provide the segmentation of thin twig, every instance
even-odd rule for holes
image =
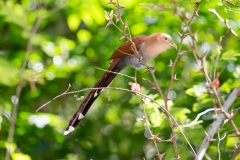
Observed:
[[[178,123],[172,115],[163,107],[156,101],[150,97],[142,93],[141,92],[137,93],[134,91],[128,89],[115,87],[99,87],[97,88],[85,88],[81,90],[75,91],[65,92],[61,94],[56,96],[51,100],[47,102],[41,106],[39,107],[37,111],[38,111],[43,108],[49,104],[53,101],[65,95],[71,94],[75,94],[80,92],[96,90],[100,89],[103,90],[116,90],[125,91],[131,93],[137,94],[143,97],[148,99],[159,106],[162,111],[172,119],[176,126],[183,135],[184,138],[191,149],[195,157],[196,155],[196,154],[193,148],[188,140],[184,134],[182,129]]]
[[[200,58],[202,66],[202,70],[203,72],[209,87],[211,86],[213,82],[209,76],[208,72],[206,68],[206,63],[205,65],[206,61],[206,55],[203,55],[201,59]],[[219,107],[222,108],[222,104],[220,98],[219,99],[219,94],[215,86],[213,85],[211,89],[212,89],[213,93],[214,96],[216,100]]]
[[[13,101],[13,105],[12,116],[10,120],[10,126],[8,138],[8,144],[7,146],[5,160],[9,160],[10,158],[10,149],[13,139],[15,130],[15,126],[17,115],[19,105],[20,97],[23,85],[22,84],[24,79],[23,76],[25,68],[26,68],[29,57],[33,51],[33,49],[32,40],[38,29],[43,19],[55,12],[59,10],[62,6],[56,6],[47,13],[49,14],[45,14],[42,9],[42,11],[36,21],[32,28],[27,45],[26,54],[20,70],[19,75],[20,75],[18,84],[16,88],[16,90],[15,97]],[[46,5],[41,8],[47,8],[47,2]]]
[[[181,40],[179,46],[178,53],[174,61],[171,65],[171,78],[170,83],[168,87],[167,91],[164,96],[162,92],[160,89],[157,82],[156,84],[158,88],[157,89],[161,92],[159,92],[160,94],[164,99],[165,106],[167,110],[169,110],[168,106],[169,94],[173,84],[176,79],[174,69],[179,58],[182,54],[180,54],[182,51],[182,46],[183,40],[186,36],[186,30],[180,37]],[[179,158],[179,155],[176,141],[175,136],[174,128],[175,128],[172,123],[170,118],[167,115],[169,122],[169,123],[171,127],[173,136],[173,145],[176,158]],[[195,16],[198,16],[198,12],[199,6],[200,5],[202,1],[198,2],[200,3],[196,3],[194,12],[193,13],[190,19],[186,25],[186,26],[183,27],[188,27],[188,29],[190,25]],[[154,74],[152,74],[154,80],[156,79]],[[186,137],[182,131],[184,137],[186,138]],[[194,153],[194,150],[193,151]]]
[[[110,71],[108,70],[102,69],[98,67],[95,67],[95,68],[106,72],[115,73],[115,74],[124,76],[134,80],[135,78],[131,76],[129,76],[125,74],[117,72]]]
[[[236,157],[239,155],[240,151],[240,146],[235,145],[237,146],[235,146],[235,151],[231,159],[232,160],[236,160]]]
[[[156,141],[157,138],[157,135],[153,135],[152,131],[151,130],[149,124],[149,120],[148,122],[147,117],[146,110],[144,101],[142,98],[141,102],[143,110],[143,112],[144,116],[142,121],[145,123],[148,130],[151,136],[151,140],[152,139],[156,149],[158,155],[159,154],[160,154]],[[156,137],[156,138],[152,138],[152,137]]]
[[[37,20],[32,29],[30,33],[30,35],[27,46],[27,51],[23,62],[19,73],[20,76],[18,84],[16,88],[16,91],[15,96],[13,101],[13,105],[12,116],[10,120],[10,126],[8,138],[8,144],[7,146],[5,160],[9,160],[10,158],[10,149],[13,139],[15,130],[15,126],[17,115],[19,104],[20,97],[23,85],[22,87],[22,84],[24,79],[23,76],[25,68],[26,68],[29,57],[32,52],[32,39],[33,37],[36,33],[38,29],[40,24],[43,19],[42,15],[40,15]]]
[[[118,0],[116,2],[111,1],[107,3],[110,4],[114,4],[117,9],[117,11],[118,15],[113,15],[116,17],[117,21],[120,21],[124,29],[125,30],[120,29],[112,20],[112,16],[110,16],[114,14],[112,12],[110,13],[106,12],[108,22],[107,26],[110,25],[110,24],[115,26],[122,34],[122,38],[127,38],[132,45],[132,50],[134,51],[135,55],[138,59],[142,61],[142,62],[146,67],[148,70],[149,68],[145,62],[143,60],[139,54],[134,43],[133,43],[130,32],[127,34],[125,33],[126,29],[127,28],[129,32],[129,28],[126,23],[123,22],[121,18],[120,10],[122,7],[123,6],[119,7],[120,5]],[[156,71],[149,69],[150,72],[154,81],[154,85],[158,92],[164,100],[165,105],[167,112],[169,109],[168,110],[168,105],[167,103],[169,99],[168,100],[168,95],[172,86],[173,82],[177,80],[176,77],[176,75],[174,73],[174,69],[173,69],[172,69],[171,80],[171,85],[170,85],[166,94],[165,96],[158,84],[157,80],[154,73]],[[178,159],[180,158],[178,151],[177,145],[175,137],[176,133],[175,132],[175,127],[170,117],[172,117],[164,111],[171,127],[173,136],[172,137],[172,141],[174,148],[175,157]],[[195,11],[192,17],[188,23],[187,22],[187,26],[189,26],[195,16],[198,16],[198,12],[197,14],[199,4],[202,2],[196,3]],[[187,142],[191,148],[195,156],[196,156],[196,154],[190,144],[180,127],[180,126],[176,124],[180,131],[183,135]],[[185,53],[186,52],[181,52],[181,48],[174,62],[174,66],[172,66],[172,68],[174,68],[179,58],[179,56]],[[183,40],[185,37],[181,39]],[[175,121],[174,121],[175,123],[177,122]]]
[[[211,109],[208,109],[198,114],[197,116],[191,123],[183,125],[182,127],[186,128],[184,127],[190,127],[194,126],[197,121],[198,121],[201,116],[206,114],[207,113],[211,111],[221,111],[221,109],[213,108],[209,108]]]
[[[117,1],[117,3],[114,3],[115,6],[117,10],[117,16],[116,14],[115,18],[116,16],[122,25],[124,29],[125,30],[120,29],[112,20],[111,16],[109,15],[111,14],[106,12],[108,23],[109,24],[111,24],[115,26],[115,28],[116,28],[122,33],[122,37],[125,38],[127,38],[130,43],[131,43],[132,49],[136,58],[138,58],[147,69],[147,71],[149,67],[148,66],[141,56],[138,52],[135,44],[132,39],[131,35],[130,30],[127,24],[122,21],[120,10],[123,7],[120,4],[118,0]],[[157,151],[157,155],[161,155],[159,152],[156,141],[152,141],[154,142],[154,145]],[[125,33],[126,29],[128,30],[128,34]],[[160,160],[161,158],[159,156],[158,156],[159,158]],[[150,128],[148,129],[151,131]],[[149,133],[153,134],[151,132]],[[121,7],[119,7],[120,5]],[[149,127],[148,125],[147,127]],[[135,80],[136,82],[136,79]]]
[[[218,159],[221,160],[221,154],[220,147],[220,143],[226,136],[226,132],[222,138],[221,139],[220,134],[218,130],[218,148],[217,146],[218,150]]]
[[[167,91],[165,95],[167,98],[168,96],[168,95],[172,87],[174,80],[174,73],[175,75],[174,69],[178,60],[180,56],[181,55],[178,54],[175,59],[172,65],[171,66],[172,70],[171,71],[171,80]],[[202,0],[200,2],[196,3],[196,5],[193,13],[190,19],[186,25],[184,27],[190,28],[189,27],[191,23],[198,13],[199,7],[202,2]],[[180,37],[181,40],[179,45],[178,52],[179,54],[182,51],[182,47],[183,41],[184,40],[186,36],[185,36],[187,31],[185,31]]]
[[[219,18],[221,22],[223,22],[232,34],[238,38],[239,41],[240,39],[240,38],[236,32],[232,29],[228,23],[228,19],[224,19],[219,15],[215,9],[209,9],[210,12],[214,14]]]

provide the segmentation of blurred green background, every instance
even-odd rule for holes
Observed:
[[[77,159],[124,160],[152,159],[156,158],[156,150],[152,141],[148,140],[149,134],[146,127],[140,120],[143,115],[140,97],[128,92],[112,90],[104,91],[94,104],[84,119],[76,130],[67,136],[63,136],[63,131],[67,127],[68,121],[75,112],[81,102],[75,97],[86,96],[88,92],[83,92],[63,96],[52,102],[39,112],[35,112],[39,107],[67,89],[69,84],[72,86],[69,91],[74,91],[93,86],[104,72],[95,67],[106,69],[110,63],[108,59],[115,49],[125,41],[118,41],[122,34],[113,26],[106,27],[106,22],[103,10],[116,12],[115,7],[105,4],[108,0],[90,0],[86,1],[74,0],[58,0],[54,1],[42,0],[12,0],[10,1],[0,1],[0,137],[0,160],[5,157],[10,124],[9,117],[12,113],[12,103],[16,91],[16,87],[19,82],[19,72],[26,55],[31,32],[39,16],[44,15],[37,31],[32,38],[32,50],[23,75],[23,86],[20,98],[11,153],[11,159],[34,160],[50,159],[73,160]],[[221,36],[225,35],[221,43],[222,47],[221,54],[216,69],[221,74],[219,78],[220,82],[221,98],[226,99],[231,91],[240,84],[240,60],[239,55],[240,47],[238,39],[232,34],[224,35],[228,30],[224,24],[213,14],[207,10],[213,8],[224,18],[229,19],[229,25],[240,35],[240,9],[220,0],[202,2],[199,11],[200,18],[195,18],[190,27],[193,32],[198,31],[198,48],[202,53],[209,51],[207,59],[207,66],[209,71],[217,55],[217,45]],[[156,32],[164,32],[170,34],[178,46],[180,40],[176,32],[183,33],[182,22],[188,22],[174,13],[174,7],[178,7],[180,11],[190,17],[194,9],[194,0],[173,2],[161,0],[120,0],[121,4],[125,7],[122,11],[122,19],[129,22],[130,30],[133,36],[142,35],[149,35]],[[183,44],[183,50],[188,51],[185,55],[181,56],[175,69],[179,81],[174,84],[170,93],[171,103],[171,113],[181,125],[189,123],[201,112],[214,107],[212,97],[205,93],[206,83],[203,74],[196,73],[200,70],[189,47],[190,38],[186,38]],[[147,114],[153,133],[158,134],[161,139],[171,139],[171,129],[164,115],[156,104],[146,101]],[[156,68],[156,76],[164,94],[170,82],[171,70],[168,66],[171,59],[175,59],[177,51],[171,48],[148,64]],[[197,151],[204,137],[204,131],[207,131],[214,118],[214,113],[210,112],[200,118],[199,124],[191,128],[184,128],[185,135]],[[136,73],[143,93],[148,95],[163,105],[163,100],[152,87],[153,87],[146,79],[152,80],[151,76],[144,68]],[[234,144],[239,143],[239,138],[227,137],[220,144],[222,159],[230,159],[234,151]],[[179,132],[177,139],[181,159],[193,159],[191,151]],[[157,143],[161,153],[166,152],[165,159],[170,159],[174,157],[172,143]],[[133,80],[124,76],[118,76],[110,86],[130,89],[128,82]],[[210,145],[207,154],[213,159],[218,158],[217,141]],[[233,133],[231,126],[227,123],[220,129],[220,135]],[[122,72],[133,77],[135,73],[134,68],[129,67]],[[232,110],[240,106],[239,98],[233,105]],[[240,122],[240,117],[238,114],[233,121]],[[238,109],[234,111],[235,115],[239,113]],[[239,123],[235,124],[240,127]]]

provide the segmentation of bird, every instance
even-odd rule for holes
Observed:
[[[177,45],[173,41],[172,37],[165,33],[155,33],[148,36],[137,36],[131,39],[134,43],[138,52],[141,57],[140,59],[136,57],[134,52],[132,48],[132,44],[129,40],[124,43],[116,49],[110,57],[109,60],[112,60],[109,67],[100,79],[93,88],[88,94],[84,100],[80,105],[78,109],[69,122],[68,126],[64,132],[64,135],[66,135],[73,131],[85,116],[89,109],[104,89],[102,88],[110,86],[109,85],[121,70],[128,66],[132,66],[137,69],[139,69],[145,65],[141,61],[150,61],[155,58],[161,53],[167,50],[173,46],[177,50]]]

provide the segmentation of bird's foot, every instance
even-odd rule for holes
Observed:
[[[155,67],[147,66],[147,72],[154,72],[156,70]]]
[[[142,63],[143,57],[142,56],[138,59],[140,63],[141,61]]]

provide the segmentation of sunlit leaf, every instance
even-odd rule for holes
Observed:
[[[135,24],[131,26],[129,26],[131,30],[132,34],[137,35],[139,35],[143,33],[147,30],[147,25],[144,23],[139,23]]]
[[[84,29],[80,30],[77,32],[78,41],[79,40],[80,41],[82,45],[84,45],[89,44],[87,43],[91,40],[92,36],[90,32]]]
[[[240,85],[240,81],[239,80],[237,81],[232,80],[234,79],[229,79],[223,83],[220,87],[220,89],[227,93],[230,93],[232,90]]]
[[[0,80],[0,84],[2,84],[8,86],[12,86],[16,84],[18,79],[19,69],[14,65],[6,59],[0,57],[0,69],[1,67],[0,72],[1,77]]]
[[[172,107],[171,111],[170,112],[175,118],[176,116],[178,120],[182,121],[186,120],[188,116],[186,115],[192,112],[189,110],[190,109],[177,107]]]
[[[6,22],[11,23],[13,23],[29,31],[29,26],[27,22],[27,15],[23,8],[24,7],[20,5],[11,1],[8,1],[1,6],[0,7],[0,16],[4,16]]]
[[[91,16],[89,12],[81,12],[81,17],[84,23],[89,27],[93,25],[93,18]]]
[[[61,53],[63,53],[67,51],[68,52],[75,48],[76,46],[75,42],[72,40],[60,37],[59,37],[57,41],[57,45],[58,45],[61,51]]]
[[[69,27],[71,31],[76,31],[77,30],[79,26],[81,21],[79,17],[80,16],[76,14],[72,14],[68,16],[67,21]]]
[[[11,153],[12,160],[31,160],[31,157],[30,156],[26,154],[13,152],[14,153]]]
[[[163,116],[163,115],[164,114],[155,112],[151,114],[150,119],[151,123],[155,126],[160,126],[163,122],[165,119]]]
[[[239,152],[235,158],[236,159],[240,159],[240,154]]]
[[[14,152],[14,151],[17,147],[18,146],[14,143],[10,144],[6,142],[5,144],[5,148],[7,148],[9,152]]]
[[[239,142],[240,138],[238,137],[227,137],[227,139],[226,146],[229,147],[233,146],[233,144],[237,144]]]
[[[207,92],[206,86],[202,83],[201,84],[195,85],[191,88],[190,88],[185,91],[186,93],[187,94],[191,96],[198,97],[205,93],[206,92]]]
[[[211,98],[206,98],[202,100],[193,104],[193,109],[191,109],[195,112],[198,112],[203,110],[207,108],[213,108],[213,106],[214,108],[213,103]]]
[[[92,16],[92,17],[98,25],[103,25],[105,23],[105,19],[103,14],[101,13],[103,13],[103,9],[99,4],[95,4],[95,6],[92,6],[92,12],[90,12]],[[89,5],[89,3],[86,4]]]
[[[230,60],[235,61],[238,59],[236,58],[240,56],[240,53],[238,51],[231,49],[233,50],[228,50],[222,54],[221,59],[228,61]]]

